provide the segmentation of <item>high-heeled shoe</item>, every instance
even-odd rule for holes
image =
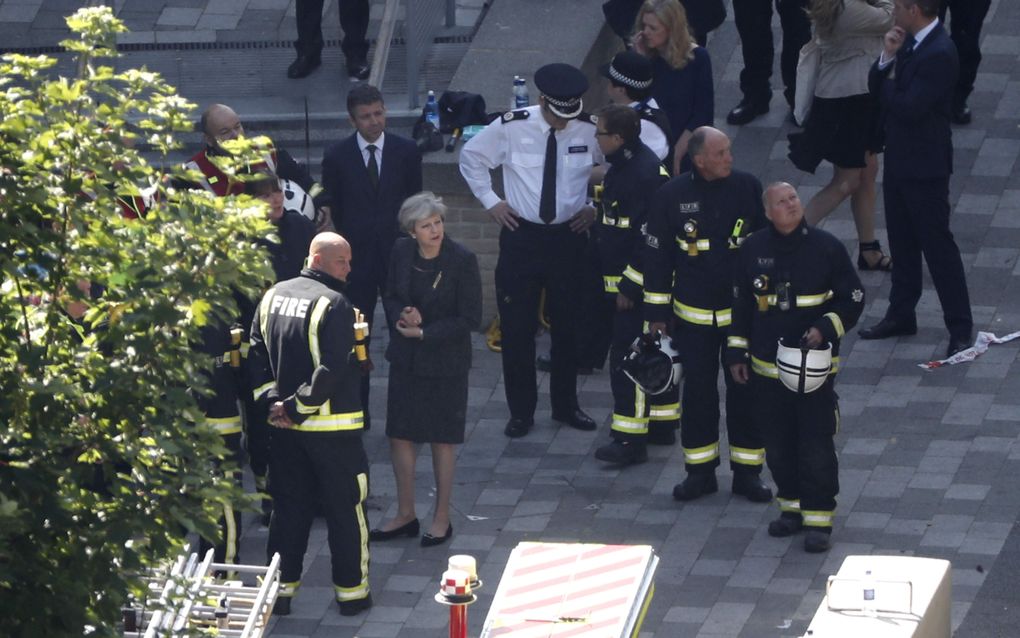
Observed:
[[[420,542],[422,547],[430,547],[440,545],[444,543],[452,537],[453,527],[452,529],[452,522],[444,535],[437,537],[428,532],[422,535]]]
[[[413,537],[418,535],[420,531],[420,521],[416,518],[401,526],[391,530],[386,531],[379,529],[372,529],[369,533],[369,541],[386,541],[401,537]]]
[[[857,263],[858,269],[862,271],[881,271],[888,272],[892,270],[892,261],[890,257],[882,252],[881,245],[877,239],[871,242],[860,242]],[[874,263],[870,263],[864,257],[863,252],[879,252],[879,258]]]

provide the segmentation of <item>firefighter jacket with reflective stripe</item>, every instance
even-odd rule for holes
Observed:
[[[596,243],[605,293],[613,296],[620,291],[634,302],[641,302],[643,293],[643,269],[641,260],[647,214],[653,195],[669,176],[652,150],[638,140],[622,147],[606,158],[610,165],[599,191],[598,213],[593,235]]]
[[[205,354],[209,366],[204,373],[207,379],[208,393],[200,392],[192,392],[196,402],[210,424],[223,434],[241,433],[241,419],[238,402],[241,385],[238,367],[231,364],[239,361],[238,348],[241,340],[233,344],[230,327],[219,321],[214,320],[201,328],[201,343],[195,344],[194,349]],[[236,352],[238,356],[231,357]]]
[[[645,319],[650,322],[667,322],[672,313],[689,322],[707,325],[727,325],[729,318],[733,269],[738,247],[750,233],[766,224],[761,196],[762,188],[759,180],[750,174],[735,170],[727,177],[707,181],[695,169],[673,179],[660,189],[654,198],[648,222],[645,256]]]
[[[360,366],[354,352],[354,308],[343,293],[344,283],[320,271],[303,269],[299,277],[278,283],[263,296],[252,321],[249,357],[255,397],[267,396],[270,402],[282,400],[287,413],[298,431],[357,433],[363,428],[363,414],[360,402]]]
[[[834,373],[837,367],[840,338],[856,324],[864,308],[864,294],[862,285],[846,250],[840,241],[826,231],[809,227],[802,221],[800,226],[787,236],[782,235],[771,225],[747,238],[739,252],[733,289],[733,320],[727,341],[726,365],[744,362],[751,364],[755,373],[774,377],[777,343],[780,338],[794,346],[811,327],[817,328],[833,348]]]

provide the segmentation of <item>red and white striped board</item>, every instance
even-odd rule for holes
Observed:
[[[654,590],[653,578],[659,559],[649,545],[612,545],[569,543],[543,543],[525,542],[518,545],[511,554],[479,638],[636,638]]]

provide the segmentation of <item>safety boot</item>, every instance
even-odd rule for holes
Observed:
[[[355,616],[372,607],[373,603],[371,595],[369,594],[364,598],[348,601],[338,601],[339,611],[340,615],[345,616]]]
[[[594,455],[596,459],[613,464],[624,465],[629,465],[642,463],[646,462],[648,458],[646,445],[643,442],[633,441],[624,442],[615,440],[608,444],[597,448]]]
[[[673,498],[678,501],[688,501],[696,499],[704,495],[714,493],[718,491],[717,481],[714,472],[708,472],[704,473],[690,473],[684,481],[674,486],[673,491]]]
[[[802,520],[800,515],[783,513],[775,520],[770,522],[768,528],[768,534],[773,537],[787,537],[799,532],[802,528]]]
[[[822,530],[817,528],[807,530],[804,541],[804,548],[807,553],[823,553],[830,549],[830,544],[831,532]]]
[[[279,616],[286,616],[291,614],[291,605],[292,597],[288,596],[279,596],[274,605],[273,614]]]
[[[743,496],[750,501],[760,503],[766,503],[772,501],[772,491],[764,482],[757,473],[743,472],[735,472],[733,477],[732,490],[733,494]]]

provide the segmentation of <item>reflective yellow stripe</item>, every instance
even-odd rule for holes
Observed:
[[[699,448],[683,448],[684,457],[685,463],[693,465],[702,464],[710,462],[718,458],[719,454],[719,444],[718,442]]]
[[[257,400],[275,386],[275,381],[270,381],[254,389],[253,394],[253,398]]]
[[[838,338],[840,338],[845,334],[843,323],[840,317],[834,312],[830,312],[823,315],[823,316],[829,319],[833,326],[835,331]]]
[[[671,293],[657,293],[646,290],[644,293],[644,301],[646,304],[661,305],[668,305],[671,300]]]
[[[224,505],[225,534],[224,563],[234,563],[237,555],[237,532],[236,523],[233,510],[229,504]]]
[[[777,501],[780,507],[781,511],[786,512],[791,512],[800,513],[800,504],[799,500],[794,500],[781,498],[777,498]]]
[[[752,449],[735,447],[730,445],[730,460],[735,463],[743,465],[760,466],[764,463],[765,457],[765,452],[764,448]]]
[[[811,295],[798,295],[796,298],[796,303],[797,307],[813,307],[821,305],[835,296],[832,290],[829,290],[823,293]]]
[[[677,403],[654,405],[650,405],[649,412],[649,419],[652,421],[668,421],[680,419],[680,405],[678,401]]]
[[[360,540],[359,546],[360,556],[360,570],[361,576],[360,583],[353,587],[345,587],[334,585],[336,599],[341,602],[365,599],[370,594],[368,577],[369,557],[368,539],[369,534],[365,517],[363,504],[368,494],[368,478],[366,473],[359,473],[356,478],[358,483],[359,495],[358,502],[353,505],[358,523]]]
[[[217,418],[206,418],[206,423],[213,427],[216,431],[222,435],[234,434],[242,432],[242,421],[240,415],[236,416]]]
[[[646,418],[625,416],[613,413],[611,424],[611,430],[631,434],[646,434],[648,431],[648,419]]]
[[[295,596],[299,587],[300,587],[301,581],[296,581],[292,582],[281,582],[278,591],[278,596],[285,597],[291,597]]]
[[[308,342],[314,370],[320,366],[321,355],[318,332],[322,317],[326,310],[329,304],[329,299],[323,295],[316,300],[312,313],[309,325]]]
[[[271,288],[263,298],[259,308],[259,324],[263,343],[267,343],[268,339],[267,330],[268,332],[268,324],[269,310],[272,300],[275,295],[275,288]]]
[[[644,283],[643,278],[643,274],[632,267],[633,266],[628,265],[623,272],[623,276],[638,285],[642,287]]]
[[[778,379],[778,369],[774,363],[767,362],[752,356],[751,359],[752,371],[759,375],[774,379]]]
[[[813,527],[832,527],[834,515],[834,511],[802,510],[803,525]]]
[[[698,239],[695,243],[696,247],[699,251],[708,250],[710,249],[711,244],[709,239]],[[687,251],[690,245],[686,240],[676,237],[676,241],[681,250]]]
[[[313,415],[309,417],[300,425],[296,425],[293,429],[299,431],[312,431],[317,432],[358,430],[363,428],[364,416],[362,411],[357,412],[326,415]]]
[[[690,306],[674,300],[673,304],[674,314],[681,319],[693,324],[724,327],[730,325],[732,318],[732,311],[728,308],[714,311],[710,309],[704,309]]]
[[[617,217],[603,216],[602,223],[605,225],[622,229],[630,229],[630,217]]]
[[[618,285],[621,279],[621,276],[613,276],[603,275],[604,288],[605,292],[614,293],[618,292]]]
[[[315,197],[324,191],[324,187],[317,183],[313,183],[308,192],[308,195],[313,198]]]
[[[250,342],[242,342],[240,345],[240,353],[243,358],[247,358],[250,350]]]
[[[747,338],[736,336],[728,336],[727,339],[727,347],[747,349],[749,348],[749,342]]]

